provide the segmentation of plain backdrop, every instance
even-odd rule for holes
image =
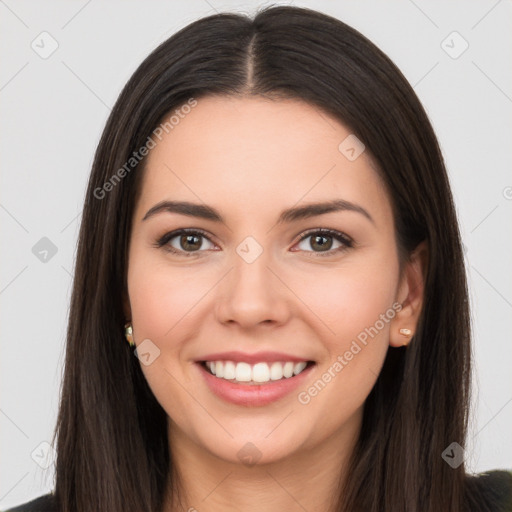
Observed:
[[[93,154],[111,108],[125,82],[151,50],[176,31],[199,17],[226,10],[252,14],[264,3],[213,0],[169,1],[35,1],[0,0],[1,67],[0,71],[1,145],[0,220],[1,232],[0,305],[1,309],[0,504],[1,510],[48,492],[53,486],[54,468],[49,443],[55,424],[61,380],[65,334],[81,208]],[[475,366],[474,405],[466,461],[471,472],[512,467],[512,387],[511,383],[512,243],[512,65],[512,3],[508,1],[325,1],[286,2],[323,11],[340,19],[362,32],[392,58],[413,86],[432,120],[446,160],[459,215],[466,255],[473,313]],[[49,251],[42,262],[40,246]]]

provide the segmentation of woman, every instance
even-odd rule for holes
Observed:
[[[465,272],[457,221],[444,163],[432,127],[413,90],[393,63],[361,34],[337,20],[307,9],[276,7],[260,11],[253,20],[235,14],[214,15],[191,24],[160,45],[133,74],[114,107],[96,153],[83,212],[70,314],[65,374],[57,430],[56,491],[16,510],[97,511],[262,510],[375,511],[494,511],[511,509],[511,475],[503,470],[476,477],[465,474],[464,453],[470,387],[470,330]]]

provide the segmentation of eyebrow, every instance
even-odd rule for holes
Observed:
[[[361,206],[345,200],[339,199],[330,201],[308,204],[303,206],[290,208],[281,212],[277,224],[288,223],[328,213],[339,211],[352,211],[361,214],[374,224],[375,222],[371,215]],[[165,200],[158,203],[148,210],[142,220],[142,222],[157,214],[165,212],[170,213],[176,213],[188,216],[225,223],[225,221],[217,210],[207,205],[181,201],[169,201]]]

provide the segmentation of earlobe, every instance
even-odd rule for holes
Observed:
[[[421,313],[424,299],[424,290],[426,277],[428,269],[428,247],[426,241],[422,241],[411,254],[404,267],[397,295],[397,300],[402,306],[390,324],[390,346],[397,347],[408,345],[411,341],[417,328],[419,317]]]

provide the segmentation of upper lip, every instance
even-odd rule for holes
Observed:
[[[227,352],[212,353],[196,359],[197,362],[210,361],[222,361],[245,362],[250,364],[254,364],[260,362],[285,362],[289,361],[294,362],[310,361],[311,359],[279,352],[267,351],[263,351],[250,354],[238,351],[231,351]]]

